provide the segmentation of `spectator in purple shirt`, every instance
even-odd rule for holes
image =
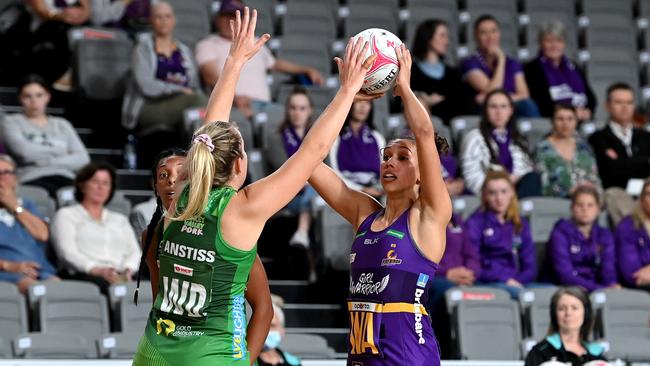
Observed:
[[[482,197],[483,205],[466,221],[465,230],[471,243],[478,248],[481,266],[478,281],[484,285],[502,288],[509,292],[513,299],[518,298],[519,291],[534,280],[537,274],[535,249],[528,222],[520,216],[518,201],[513,184],[508,173],[504,171],[488,171],[482,189]]]
[[[448,192],[452,197],[461,195],[466,193],[465,182],[462,176],[461,177],[458,161],[456,157],[450,153],[448,154],[441,154],[440,157],[442,169],[443,178],[447,187]],[[468,195],[472,193],[467,191]]]
[[[496,18],[490,15],[481,15],[474,23],[474,35],[477,45],[477,49],[475,53],[463,61],[461,66],[463,77],[475,94],[476,110],[483,104],[489,92],[496,89],[503,89],[514,99],[517,115],[524,117],[539,117],[540,113],[536,104],[530,97],[528,86],[525,79],[521,64],[513,58],[506,56],[500,45],[500,25]]]
[[[349,188],[364,192],[376,198],[380,198],[384,193],[379,180],[380,152],[384,147],[386,143],[384,136],[375,129],[373,123],[373,107],[370,101],[356,101],[351,107],[340,135],[331,148],[329,158],[331,167],[340,174]]]
[[[650,179],[647,179],[643,186],[642,192],[639,198],[639,205],[631,216],[624,218],[617,227],[615,232],[619,273],[625,285],[634,288],[640,288],[650,292]]]
[[[287,157],[291,157],[298,149],[313,122],[313,103],[305,88],[300,87],[296,87],[287,98],[285,105],[285,118],[279,127],[279,131],[281,135],[283,144]],[[287,205],[287,209],[298,216],[298,228],[291,238],[289,244],[309,248],[310,243],[309,232],[312,220],[311,213],[311,202],[317,195],[316,191],[309,184],[305,184],[304,189]]]
[[[600,211],[600,199],[597,189],[592,186],[579,186],[574,191],[571,198],[572,219],[560,219],[556,224],[551,234],[547,248],[547,266],[553,282],[560,285],[571,286],[580,286],[589,292],[606,287],[618,287],[615,262],[614,238],[609,230],[598,225],[597,221]]]

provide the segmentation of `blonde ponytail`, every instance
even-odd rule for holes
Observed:
[[[183,221],[195,218],[202,215],[208,202],[210,192],[213,187],[223,187],[231,177],[235,160],[243,155],[241,137],[234,123],[219,121],[207,124],[195,132],[194,142],[189,150],[183,167],[187,173],[188,184],[185,188],[189,190],[187,204],[179,213],[178,203],[175,210],[173,220]],[[210,140],[204,142],[195,137],[207,134]]]

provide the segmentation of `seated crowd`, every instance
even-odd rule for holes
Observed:
[[[601,103],[610,115],[606,125],[586,138],[579,133],[581,124],[591,121],[598,104],[582,69],[565,55],[566,28],[555,20],[543,24],[539,34],[539,55],[523,66],[500,47],[500,26],[496,18],[484,14],[472,24],[476,50],[456,67],[448,63],[449,29],[443,20],[424,21],[414,33],[412,86],[431,113],[448,125],[456,115],[480,114],[479,127],[465,132],[456,155],[441,156],[448,190],[452,196],[477,195],[482,205],[467,218],[455,213],[447,228],[447,247],[436,278],[431,280],[430,312],[444,308],[444,292],[453,286],[477,284],[505,289],[516,299],[521,289],[552,284],[580,287],[587,291],[625,287],[650,290],[650,133],[634,126],[635,98],[632,86],[613,82]],[[167,2],[93,0],[65,1],[30,0],[25,3],[35,21],[33,39],[19,51],[23,62],[10,61],[25,81],[15,80],[23,112],[5,116],[0,123],[0,281],[14,282],[23,293],[33,282],[73,279],[95,282],[105,291],[110,284],[134,280],[142,252],[139,239],[154,211],[162,213],[160,197],[152,198],[132,220],[107,208],[117,188],[115,169],[109,165],[90,161],[88,151],[68,120],[46,114],[52,83],[63,86],[70,66],[66,32],[70,27],[87,23],[124,28],[137,40],[132,59],[133,76],[124,99],[123,126],[142,138],[165,142],[148,146],[150,156],[140,156],[148,165],[162,149],[187,146],[189,135],[182,118],[186,108],[206,106],[205,89],[215,85],[231,44],[229,21],[243,6],[239,1],[223,0],[215,17],[216,33],[197,43],[195,50],[174,38],[175,18],[173,8]],[[373,103],[359,100],[352,105],[344,127],[330,152],[328,162],[348,185],[380,200],[384,197],[377,170],[387,138],[375,124]],[[269,107],[272,94],[266,79],[269,70],[306,76],[310,83],[321,85],[324,77],[314,68],[274,57],[269,49],[264,49],[244,67],[233,105],[248,119]],[[287,96],[283,121],[273,121],[286,158],[296,152],[316,115],[314,104],[306,88],[297,87]],[[529,221],[520,213],[520,198],[543,196],[571,199],[570,218],[557,220],[547,243],[534,243]],[[299,219],[289,244],[312,251],[315,190],[307,184],[286,209]],[[60,207],[50,222],[20,190],[20,185],[43,187],[54,200],[62,188],[73,187],[76,204]],[[529,146],[517,126],[517,117],[549,117],[551,132],[535,146]],[[272,339],[262,361],[272,364],[281,357],[289,364],[292,356],[276,349],[282,332],[283,317],[278,314]],[[580,290],[570,290],[555,297],[551,310],[559,312],[566,302],[587,302]],[[52,55],[30,52],[46,40],[58,46]],[[536,245],[545,244],[545,259],[538,261]],[[37,58],[51,57],[51,64],[27,62]],[[640,191],[627,190],[635,180],[642,181]],[[599,220],[601,211],[608,213],[608,226]],[[562,325],[555,318],[554,330],[560,333]],[[157,138],[166,133],[167,140]]]

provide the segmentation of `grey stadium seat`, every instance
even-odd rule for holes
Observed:
[[[272,37],[275,33],[274,29],[274,25],[276,20],[276,12],[275,14],[276,0],[246,0],[245,5],[252,9],[257,9],[258,19],[257,17],[256,35],[259,36],[265,33],[269,33]]]
[[[521,201],[521,211],[523,216],[528,218],[531,228],[532,239],[536,243],[547,243],[551,231],[558,219],[570,217],[570,200],[561,198],[549,197],[535,197],[525,199]]]
[[[174,10],[176,17],[176,27],[174,33],[175,37],[192,49],[202,39],[210,34],[210,10],[206,2],[198,1],[170,0],[169,2]]]
[[[481,201],[479,197],[471,195],[465,195],[461,196],[453,197],[452,200],[453,209],[454,213],[459,214],[465,219],[466,219],[481,206]]]
[[[546,336],[550,322],[550,301],[553,294],[557,291],[557,287],[528,288],[520,292],[519,299],[520,309],[523,315],[524,323],[525,335],[536,341],[539,341]]]
[[[125,91],[131,66],[130,60],[132,44],[129,40],[117,39],[83,39],[76,42],[73,52],[74,65],[73,70],[77,89],[85,98],[95,100],[113,100],[122,98]]]
[[[650,342],[650,328],[647,323],[650,316],[650,294],[642,290],[619,289],[608,289],[595,292],[591,294],[592,304],[596,309],[597,319],[601,320],[601,336],[609,343],[610,347],[608,354],[610,359],[619,358],[634,361],[645,361],[650,360],[650,350],[648,346]]]
[[[329,44],[326,39],[319,38],[303,35],[288,35],[282,38],[282,45],[278,51],[278,58],[287,60],[301,65],[313,67],[321,73],[325,78],[330,75],[333,62],[329,50]]]
[[[25,299],[18,291],[17,287],[10,283],[6,282],[0,282],[0,329],[2,329],[2,334],[0,340],[0,358],[10,358],[12,354],[10,346],[11,339],[22,333],[26,333],[28,329],[28,320],[26,310]]]
[[[112,333],[104,335],[99,339],[97,341],[97,345],[99,356],[100,358],[119,359],[132,359],[136,353],[140,338],[143,336],[143,332],[141,331],[137,333]]]
[[[283,18],[283,33],[285,37],[289,35],[306,35],[313,39],[318,39],[328,45],[335,40],[337,31],[337,23],[336,16],[338,8],[334,9],[331,2],[316,2],[301,0],[295,1],[288,1],[287,12]]]
[[[23,185],[18,186],[18,195],[29,199],[35,203],[38,209],[43,216],[50,219],[54,216],[56,209],[56,204],[53,199],[50,198],[46,190],[40,187],[35,186]]]
[[[316,237],[321,237],[324,255],[334,269],[341,270],[349,270],[350,250],[350,244],[354,234],[352,226],[329,206],[325,205],[318,211],[317,218],[317,223],[316,228],[320,234]]]
[[[13,349],[16,356],[25,358],[44,359],[92,359],[97,358],[97,352],[94,339],[77,334],[74,329],[70,329],[68,332],[59,334],[46,334],[32,333],[21,335],[15,338],[13,342]]]
[[[520,317],[517,304],[509,300],[494,300],[490,301],[465,301],[458,304],[457,312],[459,349],[462,359],[477,360],[517,360],[521,359],[519,346],[521,339]]]
[[[552,125],[550,120],[546,118],[521,118],[517,120],[517,127],[519,131],[526,139],[529,153],[534,153],[537,143],[544,139],[552,130]]]
[[[335,352],[328,344],[326,339],[318,335],[306,334],[285,334],[281,343],[280,348],[303,359],[331,359],[335,357]]]
[[[264,156],[269,165],[270,170],[274,171],[280,167],[287,159],[287,154],[284,148],[281,132],[278,130],[279,124],[266,123],[262,127],[262,147]]]
[[[118,326],[114,328],[124,332],[133,332],[137,333],[142,331],[152,305],[153,305],[153,300],[150,281],[141,281],[138,297],[138,305],[136,306],[133,301],[136,285],[135,281],[122,284],[114,284],[109,287],[109,305],[113,314],[113,323]]]
[[[630,23],[632,22],[633,14],[633,5],[631,0],[619,0],[615,1],[605,0],[584,0],[582,4],[583,13],[588,16],[597,14],[610,15],[618,15],[625,16]]]
[[[126,198],[123,192],[116,190],[114,193],[113,197],[110,202],[106,205],[106,208],[112,211],[117,212],[124,215],[128,217],[130,213],[132,205],[130,201]]]
[[[248,177],[252,183],[263,178],[267,175],[266,166],[266,162],[264,158],[264,155],[260,149],[252,149],[247,152],[248,156]]]
[[[450,123],[453,140],[455,146],[461,146],[462,141],[466,133],[471,130],[479,127],[480,120],[480,116],[472,115],[465,115],[459,116],[453,118]]]
[[[32,314],[36,314],[35,324],[42,333],[63,333],[78,334],[88,337],[95,338],[109,330],[108,306],[105,297],[99,293],[99,288],[93,283],[77,281],[62,281],[39,283],[29,286],[28,297],[32,309]]]
[[[363,3],[361,4],[350,4],[349,7],[350,12],[348,16],[344,21],[344,35],[345,39],[349,38],[366,29],[371,28],[376,28],[380,27],[391,32],[396,35],[398,34],[397,14],[393,11],[392,7],[384,4],[369,4]]]

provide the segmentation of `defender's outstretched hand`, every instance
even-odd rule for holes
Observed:
[[[402,96],[405,91],[410,90],[411,69],[412,63],[412,58],[410,52],[403,43],[395,48],[399,64],[399,72],[397,76],[396,84],[394,92],[394,96]]]
[[[361,38],[355,40],[351,38],[346,47],[344,59],[337,57],[334,59],[337,65],[339,72],[339,76],[341,88],[346,88],[356,93],[354,100],[371,100],[381,97],[383,94],[370,95],[360,90],[366,75],[377,56],[373,55],[367,58],[364,58],[369,48],[369,43]]]
[[[255,40],[255,33],[257,17],[257,12],[254,8],[251,13],[248,7],[245,7],[243,17],[239,11],[236,11],[236,15],[235,19],[230,21],[230,27],[232,35],[232,43],[228,54],[234,58],[246,61],[250,60],[263,46],[271,37],[269,34],[263,34],[259,39]]]

